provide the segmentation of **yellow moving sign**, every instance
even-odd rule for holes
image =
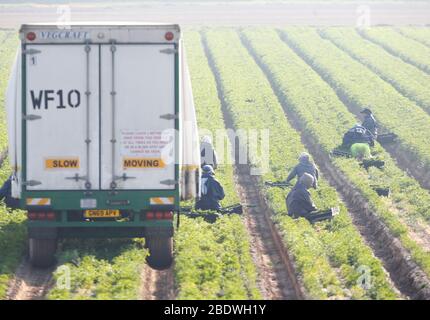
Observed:
[[[123,168],[126,169],[137,169],[156,168],[165,168],[165,163],[161,160],[163,159],[151,158],[124,158],[123,161]]]
[[[79,158],[59,158],[57,159],[45,159],[45,168],[48,169],[79,169],[80,165]]]

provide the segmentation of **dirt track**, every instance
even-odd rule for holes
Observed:
[[[15,275],[10,284],[7,294],[7,300],[43,300],[51,285],[53,268],[45,269],[40,269],[32,268],[29,262],[25,259],[18,268]]]
[[[140,292],[140,298],[143,300],[171,300],[175,299],[174,281],[173,266],[167,270],[159,271],[155,270],[151,268],[146,264],[142,273],[142,286]]]
[[[236,187],[239,191],[240,203],[247,205],[251,205],[251,207],[244,207],[244,220],[250,239],[251,249],[251,253],[258,272],[258,286],[265,300],[301,300],[306,298],[304,294],[305,290],[297,278],[293,262],[289,255],[287,248],[284,246],[282,238],[277,228],[271,218],[272,213],[269,208],[262,194],[257,187],[257,181],[256,177],[250,174],[250,166],[246,164],[235,165],[234,175]],[[208,61],[216,80],[219,97],[221,102],[225,125],[226,128],[235,128],[222,91],[221,81],[214,64],[213,59],[204,36],[203,37],[203,44]],[[239,144],[235,144],[236,148],[240,148]],[[238,149],[234,154],[239,154]]]
[[[262,25],[280,26],[285,25],[344,25],[355,26],[360,16],[368,10],[371,25],[387,24],[392,25],[430,25],[430,3],[408,1],[404,3],[388,3],[370,4],[360,8],[359,4],[347,3],[305,4],[293,3],[248,3],[178,4],[160,3],[138,4],[129,4],[71,5],[71,20],[75,22],[96,20],[101,21],[134,21],[157,22],[174,22],[186,26],[209,25],[242,26],[251,25],[255,26]],[[57,6],[39,5],[29,6],[19,5],[17,6],[0,6],[0,28],[17,28],[21,23],[42,22],[54,22],[58,20]]]

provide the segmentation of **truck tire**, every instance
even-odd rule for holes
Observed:
[[[171,265],[173,261],[173,256],[172,252],[173,244],[171,237],[147,237],[145,242],[147,247],[149,251],[149,255],[146,260],[150,267],[157,270],[161,270],[168,269]]]
[[[46,268],[52,266],[55,262],[55,255],[57,247],[57,239],[41,239],[29,238],[29,257],[31,265],[35,267],[42,268]]]

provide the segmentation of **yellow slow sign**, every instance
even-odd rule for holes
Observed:
[[[48,169],[79,169],[80,165],[80,163],[79,158],[48,158],[50,159],[45,159],[45,168]]]

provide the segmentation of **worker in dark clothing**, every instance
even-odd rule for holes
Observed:
[[[352,128],[344,135],[343,140],[343,147],[349,149],[353,144],[358,143],[366,143],[370,145],[370,146],[374,146],[374,139],[371,134],[370,134],[366,128],[359,124],[357,124]]]
[[[197,202],[195,206],[197,210],[212,210],[217,211],[221,209],[220,201],[224,199],[225,195],[223,188],[219,182],[215,179],[214,174],[215,174],[213,168],[209,165],[203,165],[203,173],[201,179],[201,198]]]
[[[367,108],[360,112],[365,115],[362,123],[362,126],[368,130],[368,131],[372,136],[374,140],[376,140],[378,132],[377,124],[376,119],[375,119],[371,110]]]
[[[19,199],[14,198],[13,199],[11,195],[12,191],[12,176],[10,176],[5,182],[1,188],[0,191],[0,201],[3,199],[7,207],[14,209],[19,208]]]
[[[310,193],[308,189],[312,187],[314,183],[314,179],[313,176],[305,172],[300,178],[298,182],[290,192],[286,199],[287,210],[289,215],[294,218],[298,218],[302,217],[307,218],[311,212],[318,210],[312,201]]]
[[[324,212],[315,212],[317,209],[311,198],[310,192],[308,190],[313,186],[314,182],[313,176],[307,173],[304,173],[299,180],[299,181],[289,193],[286,199],[287,210],[289,215],[295,219],[301,218],[302,217],[306,219],[311,223],[330,219],[337,214],[336,210],[332,209],[328,210]]]
[[[314,179],[313,188],[317,189],[317,184],[319,177],[319,173],[318,169],[314,163],[310,160],[310,158],[309,154],[304,152],[299,157],[299,164],[295,166],[287,178],[285,182],[288,183],[297,176],[297,184],[304,173],[307,173],[311,175]]]
[[[212,143],[211,138],[208,136],[203,136],[202,141],[200,146],[201,162],[202,167],[205,165],[210,165],[215,170],[217,169],[218,165],[217,159],[217,155]]]

